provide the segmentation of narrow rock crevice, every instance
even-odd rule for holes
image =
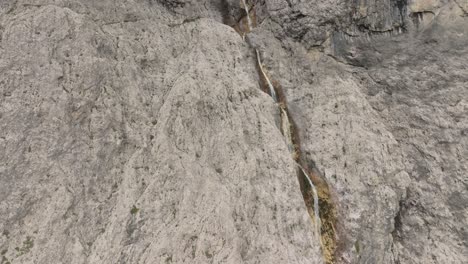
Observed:
[[[394,229],[391,233],[394,242],[402,242],[403,234],[403,219],[408,209],[408,203],[407,199],[403,199],[399,201],[398,209],[395,215],[394,220]]]

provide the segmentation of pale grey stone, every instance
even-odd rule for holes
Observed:
[[[0,8],[0,263],[326,263],[299,187],[295,164],[281,131],[278,106],[259,87],[255,48],[272,80],[281,86],[301,141],[302,158],[320,171],[330,188],[337,211],[335,263],[468,263],[468,1],[456,0],[298,1],[294,0],[246,1],[255,11],[257,26],[244,40],[232,27],[246,14],[238,1],[140,0],[2,0]]]

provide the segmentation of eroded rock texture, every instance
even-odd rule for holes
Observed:
[[[468,263],[468,2],[464,0],[383,0],[361,1],[327,0],[251,0],[245,2],[256,27],[243,38],[238,34],[246,15],[242,1],[226,0],[2,0],[0,8],[0,263],[422,263]],[[283,94],[300,141],[301,157],[328,185],[336,211],[336,223],[322,225],[321,236],[315,233],[297,176],[297,166],[281,131],[280,112],[272,98],[261,90],[255,48],[260,52],[265,70]],[[324,256],[323,237],[334,235],[333,256]],[[321,215],[325,221],[326,207],[322,205]]]

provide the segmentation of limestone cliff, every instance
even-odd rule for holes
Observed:
[[[0,263],[106,263],[393,263],[468,263],[468,2],[464,0],[373,0],[369,1],[309,0],[1,0],[0,13]]]

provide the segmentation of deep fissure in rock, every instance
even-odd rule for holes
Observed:
[[[337,218],[336,210],[328,183],[324,179],[312,160],[307,160],[302,154],[299,131],[295,122],[288,109],[286,97],[278,81],[274,80],[263,66],[259,50],[255,49],[257,60],[256,70],[259,76],[261,90],[269,94],[278,103],[281,122],[282,133],[286,140],[293,159],[297,164],[297,175],[299,182],[301,191],[308,211],[314,224],[318,229],[323,256],[326,263],[330,264],[335,262],[335,254],[337,246],[336,240],[337,234],[336,228]],[[241,36],[244,40],[246,34],[250,32],[252,28],[256,26],[256,18],[255,5],[247,3],[247,0],[241,0],[240,8],[244,10],[246,15],[240,18],[237,24],[232,26]],[[314,197],[318,197],[318,202]],[[318,220],[316,215],[319,215]]]

